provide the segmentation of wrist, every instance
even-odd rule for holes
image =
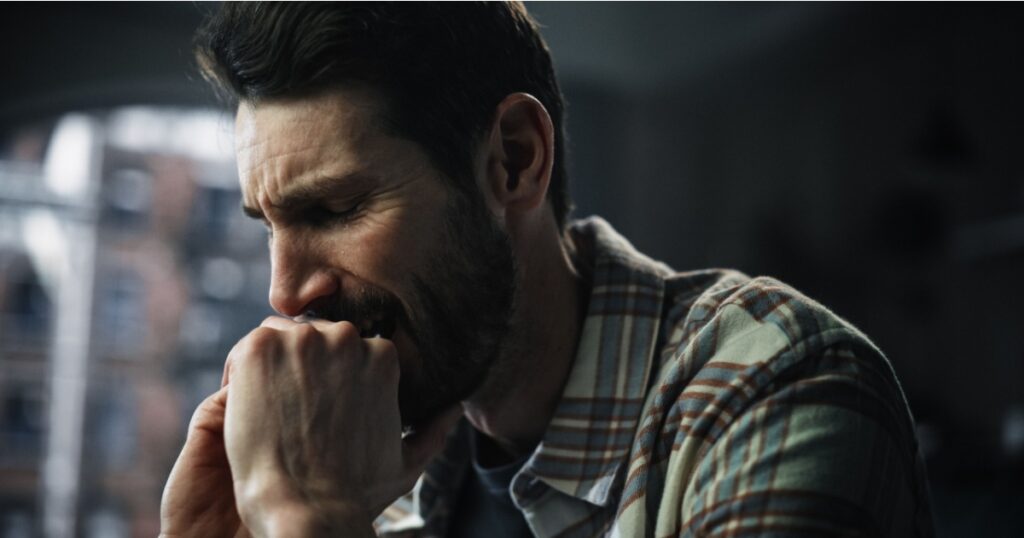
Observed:
[[[266,474],[254,480],[236,480],[234,485],[237,509],[243,523],[255,536],[271,538],[284,537],[318,537],[325,536],[351,538],[376,537],[373,525],[374,516],[356,504],[340,502],[327,502],[314,500],[302,493],[288,480],[279,476]]]
[[[306,504],[288,503],[288,505],[277,507],[263,517],[263,528],[268,538],[285,537],[302,537],[307,538],[324,537],[364,538],[376,536],[371,519],[356,511],[338,509],[329,511],[316,510],[312,505]]]

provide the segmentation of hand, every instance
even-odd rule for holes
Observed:
[[[248,531],[243,526],[236,510],[232,479],[224,446],[223,432],[227,391],[223,388],[202,402],[195,411],[189,425],[186,443],[173,468],[164,489],[161,505],[161,537],[248,536]]]
[[[443,447],[445,435],[459,415],[457,406],[416,435],[402,439],[398,400],[399,362],[393,343],[381,338],[361,339],[356,327],[348,322],[331,323],[323,321],[300,323],[273,316],[240,341],[229,354],[226,376],[228,387],[225,424],[225,443],[239,511],[244,524],[258,536],[278,535],[285,530],[290,534],[334,534],[373,536],[372,520],[394,500],[409,491],[429,460]]]

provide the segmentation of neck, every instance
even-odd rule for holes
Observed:
[[[511,329],[486,381],[479,391],[463,404],[465,415],[475,428],[492,439],[511,456],[519,456],[532,450],[544,435],[560,398],[575,357],[584,313],[582,302],[589,295],[573,262],[573,246],[559,234],[552,218],[546,229],[535,234],[513,234],[513,238],[520,238],[514,246],[518,254],[520,287]]]

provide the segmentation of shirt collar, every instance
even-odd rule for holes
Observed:
[[[593,217],[573,223],[570,231],[583,260],[592,270],[592,288],[575,360],[560,400],[545,435],[524,469],[549,486],[565,494],[602,506],[609,502],[619,468],[625,469],[648,388],[659,334],[666,277],[672,272],[668,267],[639,253],[603,219]]]

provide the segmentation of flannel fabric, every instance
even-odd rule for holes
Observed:
[[[590,264],[592,289],[577,355],[559,405],[540,444],[512,482],[510,494],[536,536],[733,536],[933,536],[926,480],[908,407],[888,360],[863,334],[824,308],[778,281],[722,270],[677,273],[637,252],[603,220],[593,218],[574,223],[571,233]],[[468,463],[468,425],[463,421],[411,494],[388,509],[379,521],[383,536],[443,536]]]

